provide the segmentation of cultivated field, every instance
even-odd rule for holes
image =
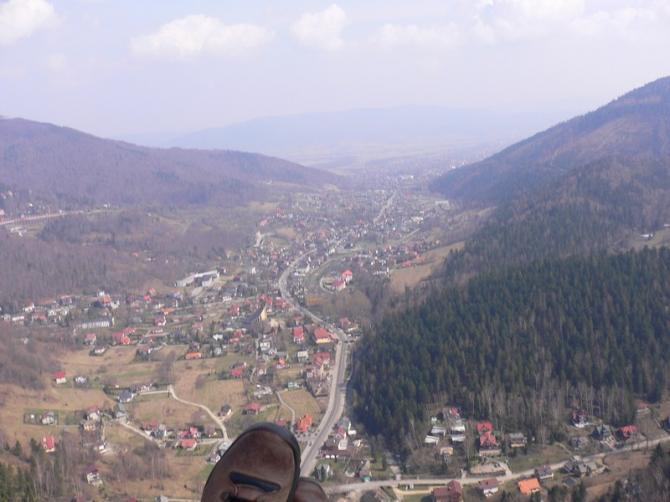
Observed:
[[[425,255],[426,263],[418,266],[407,268],[393,270],[391,274],[391,288],[394,293],[402,293],[405,289],[405,287],[414,288],[422,281],[429,277],[444,261],[451,251],[456,251],[462,249],[464,243],[461,242],[450,245],[437,248],[427,252]]]
[[[316,400],[308,391],[301,389],[284,392],[282,394],[282,398],[286,404],[295,410],[296,418],[297,419],[306,414],[311,415],[315,423],[317,423],[321,416],[322,412],[321,408]]]
[[[61,422],[75,411],[84,410],[91,406],[105,407],[112,403],[102,391],[93,389],[76,389],[69,387],[55,387],[49,382],[46,389],[39,391],[22,388],[14,385],[0,384],[0,423],[9,441],[13,443],[18,439],[26,446],[32,437],[39,441],[43,435],[55,434],[62,429],[62,424],[55,426],[32,425],[24,423],[24,413],[29,410],[52,411],[58,412]]]

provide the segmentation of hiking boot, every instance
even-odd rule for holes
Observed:
[[[301,477],[298,482],[298,483],[293,500],[295,502],[327,502],[328,498],[322,487],[317,481],[310,478]]]
[[[300,449],[296,439],[289,431],[272,423],[259,423],[244,431],[232,444],[213,469],[205,485],[201,499],[202,502],[241,501],[276,502],[288,502],[293,500],[300,473]]]

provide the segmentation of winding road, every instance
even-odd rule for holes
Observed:
[[[281,395],[283,391],[277,391],[276,394],[279,401],[279,402],[291,412],[291,417],[290,424],[292,427],[295,423],[295,419],[296,415],[295,409],[293,408],[284,401]]]
[[[172,385],[168,385],[168,391],[171,397],[180,403],[197,407],[201,409],[207,413],[218,426],[222,433],[223,440],[228,443],[229,437],[225,426],[222,420],[207,407],[199,403],[189,401],[179,398],[176,394]]]

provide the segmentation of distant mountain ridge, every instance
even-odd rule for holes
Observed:
[[[211,128],[163,139],[160,144],[191,148],[231,148],[263,152],[291,157],[301,152],[323,149],[346,152],[365,145],[424,145],[459,146],[466,143],[490,143],[500,141],[508,142],[523,136],[553,120],[535,113],[495,111],[434,106],[403,106],[387,108],[370,108],[257,118],[221,127]],[[551,117],[556,117],[557,113],[547,113]]]
[[[512,199],[522,193],[531,191],[561,177],[576,168],[604,158],[643,156],[648,158],[663,159],[670,157],[670,77],[665,77],[628,93],[595,111],[562,123],[513,145],[483,161],[450,172],[434,181],[433,188],[448,197],[473,204],[495,204]]]
[[[229,204],[260,195],[267,190],[267,183],[287,183],[312,187],[340,181],[338,177],[327,172],[305,167],[289,161],[257,154],[233,151],[205,151],[178,149],[155,149],[97,137],[68,128],[21,119],[0,119],[0,178],[4,185],[21,189],[29,189],[36,193],[84,202],[122,204],[166,204],[171,205],[208,203]]]

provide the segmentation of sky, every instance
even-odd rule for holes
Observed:
[[[265,116],[374,107],[433,105],[467,108],[534,111],[587,111],[633,88],[670,73],[670,0],[345,0],[331,1],[307,0],[0,0],[0,115],[51,122],[110,137],[157,132],[187,132]]]

